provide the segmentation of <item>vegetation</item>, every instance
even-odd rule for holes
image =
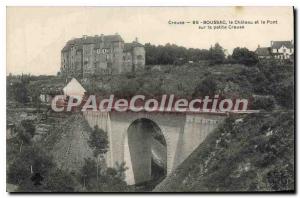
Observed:
[[[71,175],[66,172],[61,170],[57,168],[48,152],[44,151],[41,146],[34,145],[30,145],[25,147],[21,152],[16,155],[14,161],[10,165],[8,169],[7,182],[14,184],[18,186],[18,191],[25,192],[44,192],[48,191],[55,192],[62,192],[67,191],[71,192],[75,190],[77,184]],[[38,177],[35,176],[38,175]]]
[[[231,57],[233,62],[235,62],[241,64],[248,65],[246,66],[254,65],[258,63],[258,59],[257,55],[253,52],[248,50],[247,48],[242,48],[238,47],[234,49]]]
[[[243,117],[229,117],[224,124],[215,131],[193,152],[191,156],[180,165],[175,172],[158,186],[154,191],[165,191],[169,192],[176,191],[182,192],[193,191],[207,191],[211,192],[220,191],[287,191],[295,189],[294,166],[294,117],[293,113],[268,113],[266,114],[254,114]]]
[[[245,48],[235,48],[231,57],[226,58],[222,47],[217,43],[208,50],[190,49],[174,45],[157,46],[145,44],[147,69],[142,71],[117,75],[107,75],[93,76],[92,82],[82,82],[89,93],[106,97],[110,94],[114,94],[118,98],[129,98],[137,94],[142,94],[148,97],[159,97],[163,94],[174,94],[178,97],[195,98],[217,94],[230,98],[253,98],[251,108],[263,110],[261,114],[238,117],[229,117],[224,124],[211,134],[175,172],[158,186],[156,190],[163,191],[276,191],[294,190],[294,98],[294,68],[291,64],[272,61],[259,61],[254,53]],[[88,144],[93,149],[94,157],[85,159],[84,166],[77,172],[71,172],[59,168],[54,162],[50,151],[53,146],[60,138],[64,130],[71,130],[67,125],[76,121],[72,120],[58,124],[52,123],[51,134],[39,142],[34,143],[32,139],[35,134],[35,122],[25,119],[16,125],[18,137],[7,141],[8,165],[7,182],[18,186],[18,191],[39,191],[64,192],[83,191],[104,192],[111,191],[115,192],[134,191],[134,187],[126,185],[125,176],[126,164],[120,164],[114,169],[106,167],[105,159],[101,156],[107,152],[108,140],[106,132],[96,127],[91,131]],[[17,104],[21,107],[29,106],[36,107],[40,104],[40,94],[47,88],[47,93],[55,94],[57,90],[52,87],[61,89],[65,82],[63,78],[52,76],[33,76],[29,75],[13,76],[9,75],[7,79],[7,102],[13,109]]]
[[[164,46],[160,45],[156,46],[149,43],[145,43],[146,59],[146,65],[181,65],[190,61],[195,62],[206,60],[210,61],[213,64],[218,64],[222,63],[225,59],[224,49],[217,43],[212,47],[209,50],[205,49],[198,49],[190,48],[188,49],[184,47],[178,46],[174,44],[169,44],[169,43]]]
[[[97,171],[98,169],[97,163],[93,160],[89,158],[85,160],[85,165],[82,167],[81,172],[81,182],[83,186],[84,191],[93,192],[123,192],[132,190],[133,189],[126,185],[125,179],[125,175],[124,175],[126,168],[125,169],[125,164],[118,165],[116,169],[112,168],[106,168],[102,166],[101,166],[99,171]]]
[[[105,132],[96,125],[94,129],[92,131],[88,142],[91,148],[92,147],[94,150],[94,155],[96,156],[101,155],[106,153],[108,149],[108,140],[107,133]]]

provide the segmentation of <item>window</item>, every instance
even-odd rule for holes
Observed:
[[[105,53],[107,52],[107,49],[102,49],[102,52]]]
[[[284,54],[286,51],[285,47],[283,50]]]
[[[102,50],[98,49],[96,50],[97,54],[100,54],[102,52],[100,51]]]

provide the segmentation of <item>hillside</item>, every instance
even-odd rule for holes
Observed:
[[[64,129],[60,135],[60,137],[55,143],[51,152],[55,161],[59,167],[65,170],[75,171],[79,171],[82,166],[83,166],[85,162],[84,158],[93,158],[93,151],[88,144],[89,137],[90,133],[90,129],[87,123],[84,119],[82,115],[78,114],[69,116],[64,124]]]
[[[245,117],[236,118],[230,117],[201,144],[176,170],[154,189],[154,191],[171,192],[175,191],[179,192],[200,191],[204,192],[211,191],[273,191],[294,190],[294,117],[293,113],[268,113],[266,114],[249,115]]]

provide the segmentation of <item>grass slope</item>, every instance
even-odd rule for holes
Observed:
[[[154,189],[154,191],[172,192],[174,191],[183,192],[196,191],[211,192],[226,191],[286,191],[294,190],[294,117],[293,113],[288,112],[286,113],[273,113],[250,115],[240,118],[229,117],[222,126],[216,130],[192,153],[190,157],[181,164],[176,170]]]

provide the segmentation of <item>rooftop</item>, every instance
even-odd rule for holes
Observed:
[[[255,52],[257,52],[255,53],[259,56],[269,56],[271,54],[270,49],[270,47],[258,47]]]
[[[293,48],[294,46],[292,42],[293,41],[272,41],[271,44],[271,48],[276,49],[278,49],[282,47],[283,46],[285,46],[287,48]]]
[[[88,36],[84,35],[83,36],[82,38],[75,38],[68,41],[62,50],[63,51],[69,50],[71,46],[80,46],[84,44],[96,44],[100,43],[109,44],[112,42],[125,42],[119,34],[111,35],[105,35],[101,34],[103,35]]]

